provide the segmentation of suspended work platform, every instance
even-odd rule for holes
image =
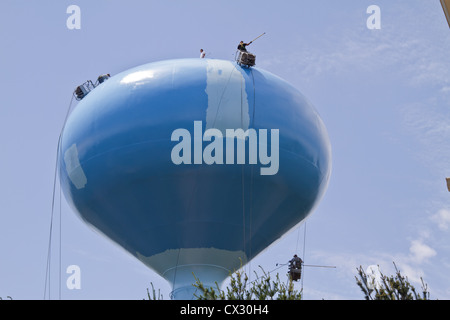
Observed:
[[[255,65],[256,56],[254,54],[247,52],[241,51],[240,50],[236,60],[238,64],[242,66],[251,67]]]

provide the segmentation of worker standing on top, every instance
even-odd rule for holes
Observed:
[[[247,52],[246,46],[250,45],[252,42],[252,41],[249,43],[245,43],[242,41],[241,40],[237,48],[237,49],[243,52]]]
[[[205,58],[205,53],[203,49],[200,49],[200,58]]]

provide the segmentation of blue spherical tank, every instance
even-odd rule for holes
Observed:
[[[121,246],[172,284],[174,298],[192,298],[194,275],[206,285],[220,283],[233,271],[253,258],[310,214],[327,187],[331,169],[331,149],[325,126],[313,107],[297,89],[277,76],[258,68],[244,68],[233,62],[213,59],[181,59],[156,62],[140,66],[111,77],[88,94],[70,114],[63,130],[59,163],[62,188],[68,201],[84,220]]]

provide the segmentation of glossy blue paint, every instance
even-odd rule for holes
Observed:
[[[207,286],[222,281],[232,271],[253,258],[310,214],[325,192],[331,171],[331,149],[325,126],[314,108],[297,89],[277,76],[258,68],[243,68],[230,61],[206,59],[181,59],[151,63],[134,68],[114,76],[97,87],[80,102],[70,115],[63,131],[59,167],[62,187],[67,200],[85,221],[103,233],[173,284],[175,298],[192,298],[193,271]],[[227,129],[279,129],[279,171],[272,175],[260,175],[260,168],[268,165],[249,164],[247,153],[246,164],[173,164],[170,153],[178,141],[171,141],[171,134],[178,128],[187,129],[194,138],[194,121],[202,121],[203,129],[216,128],[223,132]],[[204,147],[210,142],[202,142]]]

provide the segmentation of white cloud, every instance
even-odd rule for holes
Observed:
[[[431,217],[431,220],[436,223],[439,228],[440,229],[445,231],[446,229],[447,231],[450,224],[450,210],[446,209],[440,209],[438,212]]]
[[[399,107],[399,111],[401,116],[402,131],[412,139],[406,140],[407,142],[414,143],[414,156],[428,168],[433,176],[430,178],[442,196],[446,192],[445,196],[448,196],[445,180],[445,177],[450,176],[450,150],[447,146],[450,139],[450,104],[448,98],[448,94],[439,89],[429,91],[428,96],[413,102],[409,102]]]
[[[429,32],[424,32],[419,25],[414,24],[410,18],[416,8],[406,8],[403,3],[398,6],[394,4],[390,10],[397,14],[395,19],[391,18],[385,21],[386,26],[379,30],[368,32],[364,29],[356,28],[352,25],[347,28],[337,28],[328,34],[319,36],[310,40],[306,46],[302,37],[291,42],[291,48],[301,48],[301,50],[283,51],[268,58],[263,64],[287,64],[292,66],[291,71],[308,79],[320,76],[336,74],[341,76],[358,73],[362,75],[372,76],[382,74],[386,77],[400,75],[406,83],[414,87],[435,86],[443,93],[448,93],[450,85],[450,61],[447,56],[450,49],[450,42],[447,36],[447,30],[439,28],[442,12],[434,8],[421,13],[422,18],[433,22],[434,37],[430,38]],[[279,55],[283,57],[283,60],[279,59]]]
[[[429,246],[425,244],[420,240],[414,240],[411,242],[410,251],[410,257],[413,263],[420,263],[424,262],[437,254],[435,250]]]
[[[406,262],[400,262],[396,264],[402,276],[406,276],[413,286],[417,289],[420,284],[422,283],[421,278],[422,280],[424,276],[424,272],[421,269]]]

